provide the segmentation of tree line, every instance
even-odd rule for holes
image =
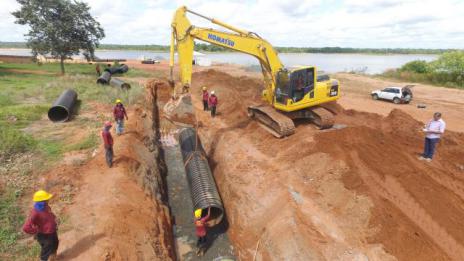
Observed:
[[[456,51],[456,49],[432,49],[410,48],[360,48],[338,47],[275,47],[276,50],[281,53],[351,53],[374,54],[442,54],[451,51]],[[168,52],[170,48],[168,45],[157,45],[153,44],[147,45],[131,45],[109,44],[100,44],[97,50],[126,50],[149,51],[157,51]],[[230,52],[231,50],[220,46],[202,43],[195,43],[195,51],[206,52]],[[20,42],[0,42],[0,48],[27,48],[26,43]]]

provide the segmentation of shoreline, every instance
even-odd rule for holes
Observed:
[[[380,56],[393,56],[398,55],[396,56],[407,55],[415,55],[436,56],[440,54],[438,53],[433,54],[429,53],[381,53],[349,52],[338,52],[340,53],[334,52],[277,52],[280,54],[314,54],[337,55],[357,55]],[[164,53],[169,53],[169,51],[155,50],[150,50],[128,49],[96,49],[96,51],[107,52],[112,52],[110,51],[119,52],[124,52],[128,51],[141,52]],[[196,51],[205,54],[235,54],[241,52],[229,51],[219,51],[215,52],[201,51]],[[31,49],[25,48],[8,48],[0,47],[0,53],[2,50],[11,51],[26,51]],[[0,54],[1,55],[10,55],[8,54]]]

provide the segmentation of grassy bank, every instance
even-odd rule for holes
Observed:
[[[416,82],[448,87],[464,89],[464,51],[456,51],[452,52],[448,52],[441,55],[437,60],[429,62],[418,60],[409,62],[403,65],[401,68],[389,70],[380,75],[382,77],[398,79],[403,81]]]
[[[59,162],[67,152],[80,151],[90,151],[100,143],[98,133],[103,121],[111,118],[111,109],[104,113],[99,112],[94,108],[99,105],[110,109],[116,98],[124,99],[126,105],[134,104],[142,97],[143,87],[139,85],[139,81],[131,78],[155,76],[145,72],[131,69],[124,76],[132,85],[131,90],[125,91],[108,86],[96,85],[96,78],[95,65],[83,64],[66,64],[67,75],[60,76],[60,64],[46,64],[39,66],[35,64],[8,64],[2,63],[0,67],[0,188],[0,260],[30,260],[37,255],[38,248],[36,244],[30,245],[24,239],[20,228],[24,220],[26,212],[23,206],[31,204],[29,196],[39,175]],[[54,124],[47,120],[47,112],[49,107],[62,91],[69,88],[74,89],[78,94],[79,104],[76,115],[71,122]]]

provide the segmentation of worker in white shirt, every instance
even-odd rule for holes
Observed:
[[[445,130],[446,124],[441,118],[441,112],[437,112],[433,114],[433,119],[428,122],[423,130],[426,135],[425,139],[424,150],[424,154],[418,159],[428,161],[428,162],[432,161],[436,146]]]

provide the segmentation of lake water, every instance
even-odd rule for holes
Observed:
[[[301,65],[312,65],[317,66],[319,70],[331,73],[337,72],[358,71],[363,71],[370,74],[380,73],[388,69],[397,68],[410,61],[419,59],[429,61],[436,59],[438,55],[405,55],[401,54],[395,55],[346,54],[299,53],[283,53],[278,55],[285,66],[289,67]],[[100,50],[95,52],[97,57],[103,59],[141,59],[142,57],[159,59],[169,59],[169,53],[165,52],[142,51],[124,50],[112,50],[108,51]],[[246,66],[259,66],[257,59],[251,56],[240,53],[232,52],[230,53],[206,53],[203,57],[209,59],[214,63],[228,63]],[[0,55],[30,55],[30,51],[26,49],[0,49]]]

